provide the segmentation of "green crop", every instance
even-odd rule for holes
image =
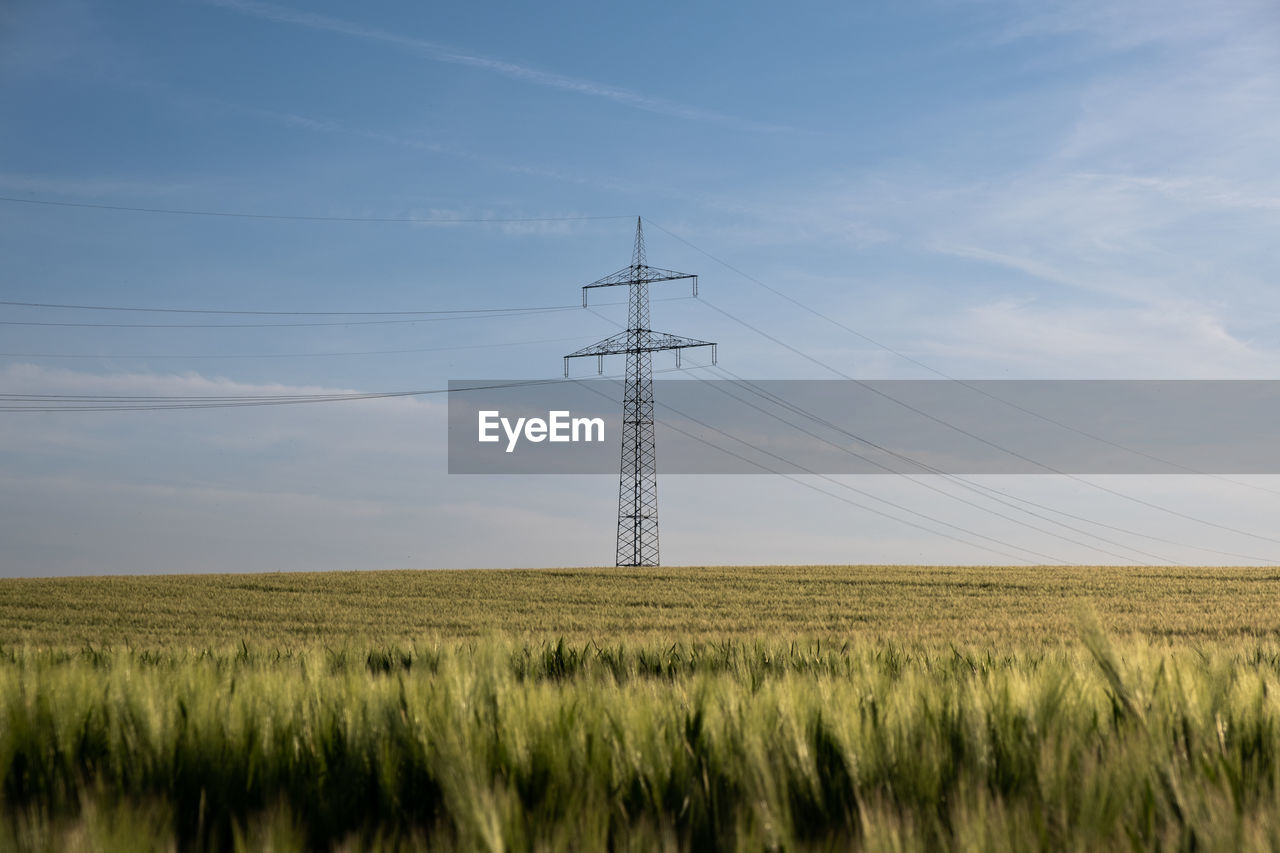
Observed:
[[[230,849],[729,850],[1280,849],[1280,637],[1275,628],[1277,578],[1266,570],[828,568],[672,569],[637,572],[489,572],[128,578],[0,582],[0,850]]]

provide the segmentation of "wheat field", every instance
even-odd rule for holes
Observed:
[[[488,571],[132,577],[0,581],[0,848],[24,850],[244,849],[723,850],[1280,849],[1280,574],[1262,568],[721,567],[636,570]]]

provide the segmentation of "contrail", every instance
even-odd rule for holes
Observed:
[[[254,0],[204,0],[207,4],[277,22],[300,26],[398,46],[438,62],[474,68],[540,86],[601,98],[642,110],[696,121],[730,123],[762,130],[779,130],[783,128],[748,120],[644,94],[598,82],[540,70],[494,58],[462,52],[447,45],[369,27],[353,22]]]

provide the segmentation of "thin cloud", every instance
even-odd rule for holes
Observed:
[[[1115,184],[1149,190],[1171,199],[1176,199],[1200,208],[1219,208],[1270,211],[1280,210],[1280,195],[1269,194],[1265,189],[1260,192],[1256,186],[1240,186],[1214,177],[1204,176],[1186,176],[1170,177],[1098,172],[1080,172],[1078,177],[1104,184]]]
[[[1130,0],[1121,4],[1107,0],[1067,0],[1055,4],[1029,3],[1024,0],[998,0],[993,5],[1005,13],[1006,24],[991,34],[993,44],[1007,44],[1027,40],[1072,38],[1092,50],[1123,52],[1158,46],[1184,49],[1189,46],[1208,44],[1238,37],[1241,33],[1254,34],[1274,29],[1278,21],[1273,0],[1237,0],[1215,6],[1209,15],[1202,0]]]
[[[219,99],[208,99],[183,93],[168,96],[187,103],[234,113],[292,128],[319,133],[342,134],[375,142],[467,161],[497,170],[630,195],[655,195],[667,198],[684,199],[701,198],[674,187],[648,182],[642,184],[571,173],[561,169],[515,162],[478,153],[472,150],[442,144],[411,136],[348,126],[334,120],[254,107]]]
[[[993,251],[974,246],[960,246],[941,244],[935,244],[931,249],[941,254],[987,262],[1017,270],[1033,277],[1057,284],[1069,286],[1078,286],[1078,280],[1056,269],[1050,265],[1031,258],[1021,257],[1007,253]]]
[[[963,359],[971,375],[995,378],[1193,379],[1225,379],[1268,378],[1275,375],[1278,354],[1254,347],[1231,332],[1221,317],[1202,305],[1170,302],[1162,306],[1100,307],[1092,305],[1046,306],[1035,299],[1007,297],[948,312],[943,325],[936,313],[917,321],[927,359]]]
[[[604,99],[641,110],[695,121],[727,123],[759,130],[781,130],[777,126],[756,122],[598,82],[545,71],[491,57],[461,52],[451,46],[373,28],[358,23],[252,0],[204,0],[210,5],[280,23],[289,24],[397,46],[439,62],[473,68],[540,86]]]

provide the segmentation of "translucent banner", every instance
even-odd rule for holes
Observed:
[[[928,474],[1280,474],[1280,380],[980,380],[661,380],[653,381],[658,471],[665,474]],[[459,380],[450,382],[448,413],[448,472],[459,474],[617,474],[620,456],[623,383],[618,380]]]

